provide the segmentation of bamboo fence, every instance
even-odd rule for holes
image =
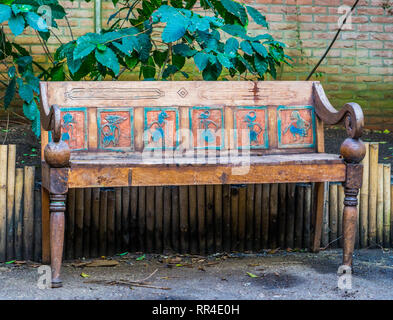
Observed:
[[[65,244],[64,258],[69,259],[112,255],[126,251],[133,252],[210,254],[216,252],[244,251],[249,252],[275,248],[299,250],[310,247],[312,228],[313,184],[276,184],[139,187],[70,189],[67,201]],[[35,172],[34,167],[15,168],[15,145],[0,145],[0,262],[15,260],[41,260],[41,192],[39,184],[34,184]],[[356,248],[393,247],[393,188],[390,165],[378,163],[378,143],[366,144],[367,154],[364,160],[363,184],[359,196],[359,220],[356,239]],[[344,190],[340,183],[326,183],[321,243],[321,248],[336,248],[342,246],[342,218]]]

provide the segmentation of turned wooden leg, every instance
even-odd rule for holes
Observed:
[[[60,275],[62,259],[64,240],[64,235],[65,219],[64,214],[66,207],[65,202],[66,198],[66,194],[50,194],[50,242],[51,258],[52,280],[52,288],[62,287],[62,282],[60,278]]]
[[[354,249],[355,240],[357,224],[357,217],[358,213],[357,206],[357,195],[360,189],[352,188],[344,188],[345,196],[344,200],[343,223],[343,265],[348,265],[346,266],[352,267],[352,260]]]

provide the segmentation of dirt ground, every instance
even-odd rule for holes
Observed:
[[[37,264],[11,265],[0,264],[0,299],[30,299],[34,300],[61,299],[120,300],[152,299],[157,300],[174,300],[203,299],[210,300],[225,299],[234,300],[327,299],[331,300],[376,299],[393,299],[393,250],[360,250],[356,251],[354,259],[354,273],[352,277],[352,289],[344,290],[339,289],[337,270],[341,260],[341,250],[330,250],[315,254],[304,252],[289,252],[283,251],[272,253],[268,251],[258,254],[246,254],[214,255],[207,257],[192,256],[132,255],[116,256],[108,259],[116,260],[119,264],[113,267],[94,267],[80,266],[80,261],[64,262],[62,272],[64,284],[63,288],[53,289],[41,289],[37,288],[38,273]],[[119,284],[120,281],[143,281],[156,288],[139,287]],[[84,282],[97,280],[118,281],[110,285]],[[82,274],[89,277],[84,278]]]

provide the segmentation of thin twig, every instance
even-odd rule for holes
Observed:
[[[136,282],[144,282],[150,278],[156,273],[157,273],[158,269],[157,269],[147,277],[141,280],[137,280]]]
[[[67,16],[66,14],[65,19],[66,21],[69,29],[72,41],[74,41],[74,39],[72,29],[70,25],[69,21],[67,17]]]

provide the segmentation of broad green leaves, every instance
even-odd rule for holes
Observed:
[[[10,6],[2,4],[0,4],[0,23],[2,23],[10,19],[11,18],[11,14],[12,12]]]
[[[258,10],[250,6],[245,6],[247,7],[247,11],[252,18],[257,24],[267,28],[268,26],[268,24],[266,20],[266,17],[261,14]]]
[[[95,52],[95,56],[98,62],[112,70],[115,74],[116,75],[119,73],[120,69],[119,63],[115,54],[110,48],[106,47],[105,50],[96,50]]]
[[[16,15],[18,16],[13,16],[9,19],[8,23],[11,30],[14,35],[16,36],[20,35],[23,31],[25,27],[25,21],[22,15]]]

